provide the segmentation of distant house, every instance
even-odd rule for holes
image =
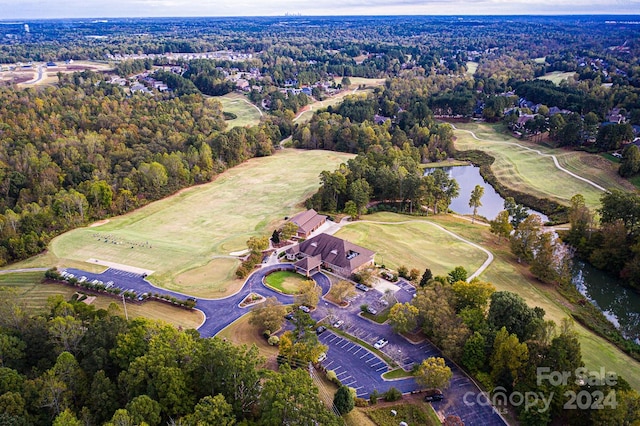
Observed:
[[[291,218],[290,221],[291,222],[298,226],[297,234],[296,235],[300,238],[308,238],[311,233],[316,230],[326,222],[327,217],[323,215],[318,214],[314,209],[311,209],[306,211],[299,213]]]
[[[286,255],[289,260],[299,259],[294,265],[297,272],[309,276],[318,271],[323,266],[344,277],[349,277],[354,273],[374,264],[374,258],[375,252],[357,245],[345,240],[323,233],[309,239],[287,250]]]

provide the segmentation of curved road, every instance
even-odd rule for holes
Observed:
[[[449,123],[452,127],[455,130],[469,133],[475,139],[479,141],[489,142],[493,143],[510,145],[514,145],[524,149],[530,151],[534,152],[541,156],[546,157],[551,157],[554,163],[555,167],[561,171],[598,189],[602,191],[607,191],[607,189],[590,180],[576,174],[562,167],[559,163],[555,155],[551,154],[547,154],[540,151],[514,142],[498,141],[482,139],[476,136],[474,132],[468,130],[456,128],[453,124]]]
[[[331,283],[328,277],[322,273],[316,273],[312,277],[321,288],[323,298],[311,315],[317,321],[343,319],[345,332],[371,344],[383,336],[390,342],[381,350],[405,369],[431,356],[442,356],[441,352],[427,341],[415,344],[394,333],[388,324],[378,324],[361,317],[359,306],[364,303],[383,309],[379,304],[384,295],[378,291],[359,292],[347,308],[339,308],[325,301],[324,296],[329,291]],[[374,389],[383,393],[393,386],[405,393],[419,390],[420,386],[411,378],[389,381],[382,378],[382,374],[391,368],[375,354],[363,347],[327,330],[319,339],[330,348],[327,359],[323,363],[327,368],[335,370],[340,380],[357,389],[358,396],[367,397]],[[266,297],[274,296],[284,304],[293,304],[293,297],[276,292],[264,286],[263,279],[269,272],[279,269],[293,269],[293,264],[276,264],[262,267],[250,274],[240,292],[222,299],[198,299],[197,307],[206,317],[198,329],[202,337],[211,337],[248,312],[250,307],[243,308],[238,305],[249,293],[254,292]],[[447,361],[454,374],[443,401],[433,403],[435,409],[444,414],[457,414],[468,425],[505,425],[504,421],[491,407],[465,404],[465,395],[470,394],[475,397],[482,393],[475,385],[455,364]],[[184,299],[188,295],[155,287],[141,275],[111,268],[99,274],[92,273],[68,267],[65,272],[74,274],[76,278],[85,277],[88,281],[97,280],[104,282],[113,281],[115,286],[138,293],[161,293]],[[416,289],[400,281],[400,289],[395,295],[400,300],[411,300]]]

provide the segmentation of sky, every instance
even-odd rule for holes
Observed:
[[[538,15],[591,14],[640,14],[640,0],[319,0],[102,0],[0,0],[0,20],[19,20],[61,18],[155,17],[200,16],[275,16],[293,13],[310,16],[317,15],[506,15],[531,14]]]

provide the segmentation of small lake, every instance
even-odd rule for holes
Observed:
[[[477,215],[482,216],[490,220],[494,219],[500,211],[504,210],[504,198],[499,194],[495,190],[492,186],[485,182],[476,166],[457,166],[455,167],[444,167],[443,170],[448,173],[449,177],[454,178],[458,183],[460,188],[459,192],[459,196],[451,201],[450,209],[459,214],[473,214],[473,210],[469,205],[469,200],[472,192],[476,185],[481,185],[484,189],[484,194],[481,199],[482,206],[478,208]],[[528,210],[541,216],[543,223],[548,220],[547,216],[532,210]],[[429,168],[424,170],[426,175],[432,173],[435,169]]]
[[[640,294],[622,285],[619,281],[583,262],[575,262],[573,277],[573,283],[582,295],[600,309],[603,313],[622,333],[628,339],[634,340],[640,344]]]

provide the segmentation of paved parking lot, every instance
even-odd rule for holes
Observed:
[[[384,391],[384,381],[380,376],[389,369],[386,363],[376,355],[363,347],[352,342],[330,331],[326,331],[318,337],[321,342],[329,347],[326,360],[322,362],[322,365],[329,370],[334,370],[342,383],[355,389],[358,397],[366,398],[373,389]]]

